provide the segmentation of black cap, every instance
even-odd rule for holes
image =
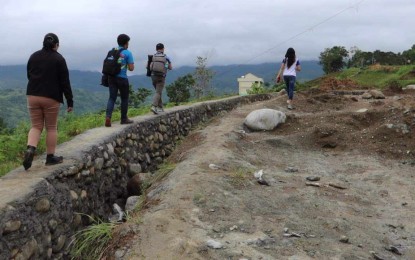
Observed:
[[[50,33],[46,34],[44,38],[44,42],[50,42],[54,44],[59,43],[59,39],[57,35],[53,33]]]
[[[162,43],[158,43],[156,46],[156,50],[159,50],[164,49],[164,44]]]
[[[125,45],[126,44],[130,41],[130,37],[128,35],[124,34],[120,34],[117,38],[117,43],[121,46]]]

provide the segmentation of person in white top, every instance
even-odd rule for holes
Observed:
[[[296,58],[295,51],[293,48],[288,48],[288,49],[283,60],[279,71],[276,78],[276,83],[279,83],[281,79],[281,74],[282,72],[284,82],[285,82],[287,94],[288,95],[287,106],[288,109],[293,109],[293,100],[295,87],[296,77],[296,73],[297,71],[301,71],[300,61]]]

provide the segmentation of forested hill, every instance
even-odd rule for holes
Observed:
[[[12,66],[0,66],[0,104],[2,108],[0,111],[0,116],[9,127],[15,127],[20,121],[28,119],[25,94],[27,82],[26,69],[26,65],[16,65]],[[101,73],[88,71],[70,70],[70,78],[74,93],[75,111],[76,114],[81,114],[89,112],[96,112],[105,109],[106,102],[108,97],[107,88],[100,86]],[[237,78],[248,73],[252,73],[257,76],[272,84],[274,78],[280,66],[280,63],[264,63],[255,65],[241,65],[215,66],[209,67],[215,74],[212,80],[212,90],[216,95],[238,93],[238,85]],[[308,81],[319,77],[324,74],[321,67],[317,61],[302,61],[302,70],[298,75],[299,81]],[[138,88],[146,88],[153,91],[150,78],[143,75],[134,75],[129,77],[130,83],[135,91]],[[195,68],[188,66],[175,68],[167,76],[166,84],[172,83],[179,77],[194,72]]]

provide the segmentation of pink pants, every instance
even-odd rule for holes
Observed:
[[[58,101],[49,98],[37,96],[27,96],[28,108],[32,125],[28,135],[28,141],[27,145],[37,147],[42,132],[44,127],[46,128],[46,150],[47,154],[54,154],[57,143],[57,122],[60,104]]]

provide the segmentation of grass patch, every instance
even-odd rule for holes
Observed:
[[[107,247],[112,238],[113,230],[117,224],[113,223],[106,223],[99,220],[94,220],[91,216],[87,216],[92,220],[93,224],[82,230],[75,233],[74,237],[70,244],[71,248],[71,253],[72,259],[101,259],[102,255],[106,252]]]
[[[176,166],[176,164],[168,162],[163,164],[159,166],[159,168],[153,175],[150,181],[152,185],[153,184],[163,179],[163,178],[167,176],[167,174],[174,170]]]
[[[200,193],[196,193],[195,195],[194,193],[193,199],[193,203],[198,206],[202,206],[206,204],[206,200],[204,196]]]
[[[230,181],[230,182],[233,186],[241,188],[242,187],[246,187],[249,185],[251,178],[253,175],[253,170],[251,169],[238,167],[238,168],[231,170]]]

